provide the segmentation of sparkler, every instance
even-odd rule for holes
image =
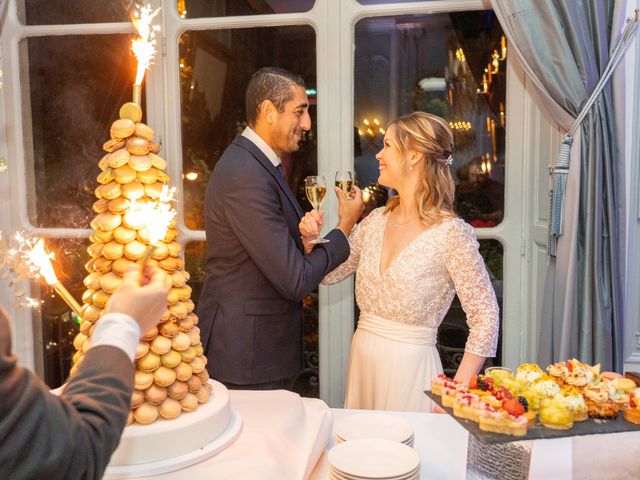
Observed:
[[[149,233],[149,246],[145,254],[140,263],[142,269],[153,254],[159,242],[165,237],[170,224],[177,213],[170,203],[174,198],[176,189],[164,185],[159,198],[156,202],[151,202],[142,205],[134,204],[132,207],[141,211],[147,220],[146,227]]]
[[[30,263],[30,268],[36,269],[45,279],[45,280],[78,316],[82,316],[80,312],[81,308],[79,304],[57,278],[51,262],[54,255],[46,252],[44,248],[44,241],[40,238],[31,250],[26,253]]]
[[[133,87],[133,103],[141,105],[141,87],[145,72],[150,66],[156,52],[155,45],[155,32],[159,30],[159,26],[156,25],[152,26],[151,23],[155,16],[159,13],[160,9],[153,11],[149,5],[143,6],[138,6],[133,12],[131,20],[137,32],[137,37],[132,40],[131,48],[138,62],[136,78]]]

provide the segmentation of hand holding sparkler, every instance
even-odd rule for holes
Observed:
[[[141,333],[147,332],[156,326],[167,307],[167,296],[171,286],[166,284],[163,271],[153,266],[148,266],[142,271],[132,264],[125,272],[123,276],[123,282],[110,298],[106,306],[105,312],[113,312],[126,314],[135,320],[139,324]]]

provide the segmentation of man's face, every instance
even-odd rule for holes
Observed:
[[[311,122],[308,110],[309,105],[305,89],[297,84],[291,87],[293,94],[293,98],[285,104],[283,112],[276,112],[271,134],[272,143],[272,147],[277,155],[280,156],[284,153],[289,153],[297,151],[302,137],[302,131],[308,131],[311,127]]]

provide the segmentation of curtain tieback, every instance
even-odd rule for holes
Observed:
[[[564,135],[555,164],[549,170],[552,180],[552,185],[549,195],[550,201],[549,230],[547,248],[547,255],[556,257],[558,237],[562,234],[564,196],[569,170],[570,152],[573,139],[575,133],[597,99],[630,45],[633,41],[639,26],[638,9],[634,18],[627,19],[625,27],[611,55],[608,63],[597,85],[577,117],[568,133]]]

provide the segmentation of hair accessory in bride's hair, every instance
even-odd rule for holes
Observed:
[[[448,153],[449,153],[448,156],[445,156],[437,158],[437,161],[442,164],[444,165],[451,166],[453,161],[452,153],[451,155],[449,152],[444,152],[444,156],[445,155]]]

